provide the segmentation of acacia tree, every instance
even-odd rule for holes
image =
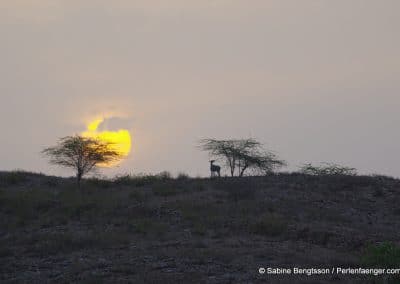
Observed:
[[[108,164],[119,160],[122,158],[121,154],[112,147],[112,143],[91,138],[87,138],[77,135],[73,136],[68,136],[60,139],[60,140],[56,146],[48,147],[41,152],[48,157],[51,164],[59,165],[65,167],[74,169],[76,172],[77,183],[79,188],[83,176],[96,170],[99,164]]]
[[[208,152],[212,156],[224,159],[227,166],[230,170],[231,176],[234,177],[237,168],[237,176],[243,176],[247,170],[251,170],[257,174],[265,174],[270,172],[277,168],[285,165],[286,164],[283,160],[279,160],[275,154],[269,151],[264,150],[261,143],[252,138],[247,139],[222,140],[210,139],[204,139],[200,140],[200,145],[201,149]]]

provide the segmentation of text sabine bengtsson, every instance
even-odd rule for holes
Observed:
[[[327,268],[296,268],[298,267],[290,268],[265,268],[261,267],[258,272],[262,275],[266,274],[267,275],[308,275],[306,276],[319,275],[335,274],[346,275],[371,275],[375,276],[384,275],[400,275],[400,268],[343,268],[339,267]]]

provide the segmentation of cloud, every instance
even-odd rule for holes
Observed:
[[[132,129],[133,127],[133,123],[131,118],[110,117],[106,117],[103,121],[99,126],[97,130],[100,131],[116,131],[122,129]]]

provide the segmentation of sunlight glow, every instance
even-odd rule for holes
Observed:
[[[120,153],[122,158],[126,158],[129,154],[131,150],[131,136],[128,130],[122,129],[115,131],[98,131],[98,128],[105,118],[99,118],[90,122],[87,127],[87,130],[81,134],[83,137],[97,139],[103,141],[112,143],[111,149],[116,151]],[[119,164],[121,162],[116,162],[108,164],[100,164],[99,167],[113,167]]]

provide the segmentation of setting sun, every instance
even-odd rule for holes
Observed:
[[[112,143],[112,150],[116,150],[120,154],[122,158],[126,158],[129,154],[131,149],[131,136],[128,130],[122,129],[115,131],[109,131],[107,130],[103,131],[99,131],[98,129],[100,125],[104,120],[104,118],[100,118],[92,121],[88,124],[86,131],[82,133],[82,136],[88,138],[92,138],[107,142]],[[120,162],[116,162],[111,164],[103,164],[98,166],[105,167],[111,167],[115,166]]]

